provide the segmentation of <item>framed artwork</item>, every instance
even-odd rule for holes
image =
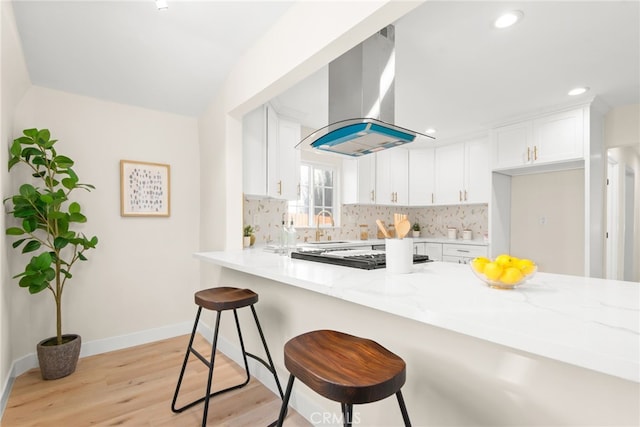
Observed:
[[[121,160],[120,164],[121,194],[121,216],[155,216],[166,217],[170,215],[170,166],[166,164]]]

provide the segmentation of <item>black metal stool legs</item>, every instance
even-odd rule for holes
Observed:
[[[261,363],[273,374],[280,397],[283,397],[282,389],[261,327],[254,306],[251,305],[253,316],[256,323],[263,346],[268,359],[268,363],[259,357],[246,351],[236,309],[233,309],[234,317],[244,363],[246,375],[245,382],[211,393],[211,389],[213,381],[213,374],[221,314],[221,311],[217,311],[216,321],[212,343],[210,360],[205,359],[193,346],[193,343],[202,309],[202,307],[198,308],[196,318],[178,380],[171,407],[172,411],[178,413],[194,406],[204,401],[204,406],[202,426],[206,426],[209,402],[210,398],[222,393],[241,388],[248,384],[250,380],[250,375],[247,356],[251,357]],[[192,353],[203,363],[209,368],[206,392],[204,396],[189,403],[179,408],[176,408],[176,403],[188,361],[189,356]]]
[[[288,401],[289,401],[295,377],[294,375],[290,374],[285,394],[283,400],[280,412],[279,417],[275,425],[278,427],[282,427],[285,416],[286,417],[288,410]],[[273,422],[269,427],[272,427],[274,424]]]
[[[276,369],[271,357],[266,341],[257,315],[255,309],[253,305],[251,305],[251,308],[256,325],[266,354],[268,360],[268,364],[262,359],[257,357],[253,354],[247,353],[247,355],[262,363],[273,375],[275,380],[280,397],[283,398],[283,391],[277,375]]]
[[[187,348],[181,370],[178,380],[171,407],[172,411],[176,413],[181,412],[189,407],[190,407],[200,402],[196,401],[189,404],[180,408],[176,408],[176,402],[186,368],[189,356],[192,350],[192,346],[200,316],[203,307],[198,307],[197,313],[193,328]]]
[[[399,390],[396,394],[402,415],[404,421],[405,427],[411,427],[411,423],[410,422],[408,413],[401,391]]]

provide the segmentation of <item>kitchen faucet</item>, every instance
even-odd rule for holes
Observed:
[[[323,209],[316,216],[316,225],[315,242],[320,241],[320,237],[325,234],[324,233],[319,227],[319,219],[320,215],[324,214],[328,214],[329,217],[331,222],[331,226],[334,227],[335,223],[332,215],[330,211]]]

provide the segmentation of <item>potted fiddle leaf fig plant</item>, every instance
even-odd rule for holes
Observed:
[[[90,238],[72,228],[87,221],[79,203],[71,198],[73,191],[80,189],[90,191],[95,186],[82,183],[73,169],[74,163],[72,159],[57,152],[55,146],[57,140],[52,139],[48,129],[25,129],[21,137],[15,139],[11,145],[8,166],[10,172],[18,164],[30,171],[32,178],[20,185],[18,193],[5,199],[4,203],[10,202],[11,208],[10,214],[17,220],[17,225],[6,228],[6,234],[17,238],[12,245],[14,249],[21,248],[22,254],[32,254],[23,271],[13,277],[19,279],[18,285],[33,294],[45,291],[51,292],[55,302],[56,336],[42,340],[37,346],[37,353],[43,379],[56,379],[74,373],[80,352],[81,340],[80,335],[62,334],[62,296],[68,280],[72,278],[71,269],[77,262],[86,260],[85,252],[97,246],[98,238],[94,236]]]

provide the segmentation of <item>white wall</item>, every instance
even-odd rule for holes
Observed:
[[[195,119],[102,101],[38,87],[31,87],[20,104],[16,114],[14,129],[18,132],[29,127],[48,128],[59,141],[56,146],[59,153],[68,155],[76,161],[75,169],[81,181],[95,185],[95,191],[75,193],[88,219],[81,230],[89,235],[97,235],[100,240],[97,249],[87,253],[89,261],[75,265],[74,277],[65,290],[63,332],[80,334],[83,338],[83,354],[90,350],[89,343],[144,331],[193,321],[193,291],[198,288],[199,263],[191,257],[198,248],[200,208],[197,123]],[[171,164],[171,216],[167,218],[120,217],[119,159],[137,160]],[[33,296],[14,285],[11,326],[14,337],[11,343],[12,357],[16,359],[34,351],[36,342],[54,334],[54,308],[51,296],[47,291]],[[16,274],[27,258],[13,253],[10,274]],[[11,189],[17,188],[18,182],[12,182]]]
[[[0,54],[0,186],[3,200],[10,187],[6,165],[8,144],[13,140],[13,124],[14,110],[22,96],[29,86],[30,82],[15,23],[11,2],[0,1]],[[11,274],[8,270],[9,257],[7,250],[1,250],[0,255],[0,415],[6,403],[7,393],[11,379],[11,365],[13,360],[11,356],[11,338],[13,334],[12,325],[10,321],[11,299],[12,290],[11,283]],[[0,214],[0,247],[6,248],[8,244],[4,231],[5,227],[5,216]]]
[[[585,240],[584,227],[584,169],[575,170],[516,176],[511,178],[511,234],[510,243],[511,253],[515,256],[533,259],[539,266],[540,271],[562,274],[584,275],[584,244]]]
[[[619,163],[619,201],[620,223],[618,252],[619,256],[618,269],[621,278],[624,270],[623,259],[624,232],[633,234],[634,245],[632,259],[637,260],[640,256],[640,104],[634,104],[615,108],[608,112],[605,117],[605,144],[608,154]],[[635,172],[635,189],[634,230],[623,230],[624,218],[623,197],[625,190],[624,172],[627,167]],[[633,274],[633,281],[640,281],[640,262],[635,262]]]

